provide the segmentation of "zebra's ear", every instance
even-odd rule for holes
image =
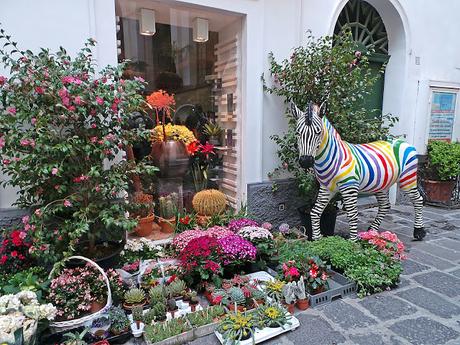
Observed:
[[[294,117],[294,118],[298,119],[297,118],[303,114],[303,113],[297,106],[294,102],[291,102],[291,112]]]
[[[323,117],[327,114],[328,110],[328,105],[327,101],[323,101],[319,107],[317,114],[322,118]]]

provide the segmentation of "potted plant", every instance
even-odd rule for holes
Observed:
[[[199,304],[199,300],[196,291],[192,291],[190,295],[190,299],[189,302],[191,308],[191,312],[195,312],[197,307]]]
[[[134,288],[129,289],[124,295],[124,302],[123,307],[128,310],[132,310],[134,307],[139,306],[144,306],[146,302],[146,298],[145,293],[142,289]]]
[[[268,327],[271,328],[276,328],[280,327],[283,328],[287,325],[291,325],[290,320],[292,318],[291,314],[287,313],[285,309],[278,304],[274,303],[268,305],[262,306],[257,309],[257,313],[259,320],[258,324],[260,328]]]
[[[228,344],[238,344],[242,341],[252,338],[254,344],[254,339],[255,325],[256,321],[253,314],[245,312],[243,313],[238,311],[234,313],[232,312],[226,315],[226,316],[220,323],[218,327],[218,332],[222,334],[223,337]]]
[[[285,284],[284,282],[277,279],[273,280],[271,280],[264,283],[264,287],[267,294],[267,296],[271,298],[279,303],[281,303],[283,295],[283,288]]]
[[[427,149],[427,160],[425,166],[423,184],[424,190],[429,201],[445,203],[449,203],[452,197],[452,193],[455,186],[457,177],[460,175],[460,143],[457,142],[453,143],[442,141],[429,141]]]
[[[204,125],[203,133],[209,137],[209,143],[215,146],[219,146],[221,143],[222,135],[224,130],[223,129],[217,122],[209,122]]]
[[[304,278],[303,276],[296,282],[295,293],[297,299],[296,306],[296,307],[301,310],[305,310],[309,308],[309,300],[306,294],[306,290],[305,285]]]
[[[248,240],[255,246],[257,250],[256,263],[256,270],[259,271],[264,269],[267,267],[268,263],[272,263],[277,255],[277,252],[274,240],[273,235],[269,230],[262,227],[248,226],[240,229],[237,234]]]
[[[210,178],[209,171],[217,166],[221,163],[221,159],[218,155],[214,145],[207,142],[205,144],[201,144],[198,140],[188,145],[187,148],[188,151],[191,156],[191,173],[193,180],[196,193],[199,192],[207,188],[209,179]]]
[[[166,177],[183,177],[187,170],[189,162],[188,154],[186,146],[196,140],[192,132],[186,126],[176,125],[170,123],[166,124],[167,119],[171,120],[171,113],[175,104],[174,96],[162,90],[158,90],[147,97],[147,103],[150,108],[154,110],[156,119],[157,126],[152,130],[152,147],[151,156],[155,165],[159,167],[161,176]]]
[[[117,306],[112,306],[108,312],[108,316],[110,320],[111,323],[110,328],[110,332],[115,335],[119,335],[127,332],[130,326],[130,323],[128,318],[124,310],[121,308]]]
[[[327,265],[318,257],[311,257],[307,258],[304,271],[305,273],[305,279],[308,289],[311,294],[317,294],[324,291],[328,289],[329,286],[328,281],[329,276],[328,269]]]
[[[3,77],[0,88],[0,108],[6,111],[0,118],[0,141],[1,171],[11,178],[6,183],[21,190],[15,203],[22,208],[32,208],[31,222],[35,227],[33,253],[47,263],[52,263],[77,251],[97,261],[104,267],[109,267],[123,247],[124,234],[135,227],[135,221],[125,218],[126,204],[117,198],[127,190],[130,174],[140,171],[143,166],[132,167],[125,159],[115,160],[125,146],[137,137],[145,136],[144,131],[127,131],[125,126],[132,111],[139,108],[143,101],[141,94],[144,84],[140,79],[126,80],[121,77],[126,64],[122,63],[115,67],[109,66],[96,73],[92,50],[95,45],[95,40],[89,40],[81,51],[73,58],[62,48],[54,54],[45,48],[36,54],[29,50],[22,51],[1,29],[0,38],[11,50],[3,49],[1,53],[3,62],[11,72],[9,80]],[[110,160],[113,164],[104,164],[104,160]]]
[[[170,298],[179,298],[185,294],[186,294],[187,287],[185,281],[184,281],[180,279],[176,279],[170,283],[166,288],[166,291]]]
[[[88,322],[87,326],[89,327],[90,331],[89,331],[91,335],[92,335],[97,339],[103,338],[106,333],[109,329],[111,325],[110,319],[107,315],[103,315],[89,322]]]
[[[134,306],[132,309],[132,318],[134,323],[136,324],[138,330],[140,327],[140,325],[143,321],[144,320],[143,307],[138,305],[139,306]]]
[[[67,339],[64,341],[64,345],[87,345],[88,343],[84,340],[85,336],[88,332],[89,331],[86,327],[83,331],[79,332],[70,332],[66,333],[62,336]]]
[[[285,281],[290,282],[294,281],[298,281],[301,277],[301,270],[293,259],[283,263],[282,266],[282,273]]]
[[[232,311],[236,312],[237,311],[244,311],[246,308],[246,297],[242,289],[234,286],[230,288],[227,292],[229,299],[228,304],[228,308]]]
[[[252,307],[255,308],[256,308],[264,304],[265,304],[266,299],[266,295],[265,292],[257,288],[252,288],[251,286],[250,291],[250,298],[252,301]]]
[[[295,312],[296,294],[295,295],[296,283],[294,282],[288,282],[283,286],[282,291],[282,292],[284,303],[288,311],[292,314]]]
[[[160,216],[158,220],[162,232],[165,233],[170,234],[174,232],[176,222],[176,218],[178,209],[178,193],[171,193],[167,195],[159,197]]]
[[[208,222],[212,216],[219,215],[225,211],[227,203],[225,194],[220,191],[213,189],[204,190],[198,191],[193,198],[192,202],[194,210],[197,212],[197,216],[196,216],[198,224],[205,226]]]
[[[174,298],[169,298],[167,301],[168,310],[171,314],[171,317],[174,318],[175,313],[178,309],[178,307]]]
[[[139,236],[146,237],[152,234],[153,230],[153,225],[155,218],[154,211],[154,207],[153,196],[142,192],[138,192],[134,194],[130,203],[130,217],[138,222],[137,226],[134,228],[134,232]]]

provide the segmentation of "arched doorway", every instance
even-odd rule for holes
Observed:
[[[388,53],[388,37],[385,25],[377,10],[367,2],[362,0],[349,0],[340,13],[335,26],[334,34],[338,34],[345,28],[350,28],[353,39],[359,44],[361,51],[372,51],[369,57],[369,67],[374,75],[380,75],[373,87],[373,90],[370,96],[365,102],[364,106],[371,111],[376,109],[381,113],[383,106],[384,85],[385,81],[384,76],[384,66],[388,61],[390,57]]]

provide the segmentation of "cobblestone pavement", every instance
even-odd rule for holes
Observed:
[[[412,241],[413,207],[404,205],[399,205],[394,207],[382,224],[381,229],[396,232],[405,243],[408,250],[408,259],[404,263],[404,270],[399,288],[362,299],[351,297],[336,301],[324,306],[309,309],[296,315],[302,325],[296,330],[267,342],[271,345],[362,345],[460,345],[460,210],[446,210],[428,207],[423,211],[428,234],[423,242]],[[367,229],[376,213],[376,208],[360,211],[360,222],[359,229]],[[192,341],[189,345],[219,345],[216,336],[212,335]],[[342,231],[348,227],[345,216],[341,215],[337,222],[337,231]]]

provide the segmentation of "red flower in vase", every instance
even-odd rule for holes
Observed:
[[[198,141],[194,141],[187,145],[187,150],[190,155],[194,155],[200,148],[201,145],[200,144]]]

